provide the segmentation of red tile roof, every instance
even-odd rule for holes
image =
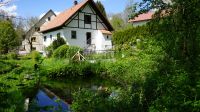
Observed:
[[[137,22],[142,21],[151,20],[154,14],[154,12],[146,12],[148,13],[141,14],[134,18],[135,19],[131,19],[127,22]]]
[[[41,27],[41,32],[42,32],[52,29],[59,27],[65,23],[68,19],[70,19],[71,16],[73,16],[73,14],[77,12],[81,7],[89,1],[90,0],[85,0],[85,1],[78,4],[67,10],[66,10],[58,15],[57,17],[47,24],[46,24],[42,26]]]

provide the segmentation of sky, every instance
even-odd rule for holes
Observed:
[[[58,13],[63,11],[73,6],[73,4],[74,0],[14,0],[9,6],[1,7],[5,10],[8,11],[11,15],[18,16],[25,18],[32,17],[32,16],[36,16],[38,17],[42,15],[47,12],[47,11],[51,9],[55,12]],[[123,12],[124,9],[128,2],[127,1],[129,0],[98,0],[101,1],[104,6],[106,10],[107,14],[114,13],[118,13]],[[138,0],[134,0],[135,2],[140,1]],[[78,2],[82,1],[83,0],[78,0]],[[95,1],[97,0],[93,0]]]

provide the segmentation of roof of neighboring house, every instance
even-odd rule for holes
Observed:
[[[51,21],[47,24],[42,26],[40,30],[42,31],[40,32],[46,32],[51,31],[58,28],[62,27],[68,20],[76,14],[76,12],[77,12],[82,8],[88,4],[86,3],[90,3],[91,5],[99,15],[99,17],[103,20],[110,31],[113,31],[113,28],[105,16],[103,16],[103,15],[99,10],[93,0],[84,0],[84,1],[78,4],[73,6],[73,7],[66,10],[58,15],[57,16],[56,18]]]
[[[127,22],[138,22],[142,21],[151,20],[153,18],[154,12],[146,12],[148,13],[144,13],[139,15],[133,19],[131,19]]]
[[[107,30],[99,30],[104,34],[112,35],[112,32]]]
[[[41,27],[37,25],[43,20],[43,18],[44,20],[46,16],[50,13],[51,13],[56,16],[56,15],[51,9],[43,16],[42,17],[39,21],[26,32],[26,38],[30,36],[31,35],[33,35],[31,34],[35,32],[36,31],[31,31],[35,29],[35,27]]]

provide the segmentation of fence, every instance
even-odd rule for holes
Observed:
[[[84,49],[83,54],[86,59],[92,60],[95,59],[95,60],[98,59],[111,59],[115,57],[115,51],[113,50],[85,50]]]

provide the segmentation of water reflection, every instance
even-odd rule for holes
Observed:
[[[55,96],[48,96],[44,91],[40,90],[39,90],[35,98],[31,104],[30,109],[29,107],[29,112],[33,112],[37,111],[42,112],[56,112],[54,111],[63,112],[69,112],[69,105],[63,101],[59,99]]]

